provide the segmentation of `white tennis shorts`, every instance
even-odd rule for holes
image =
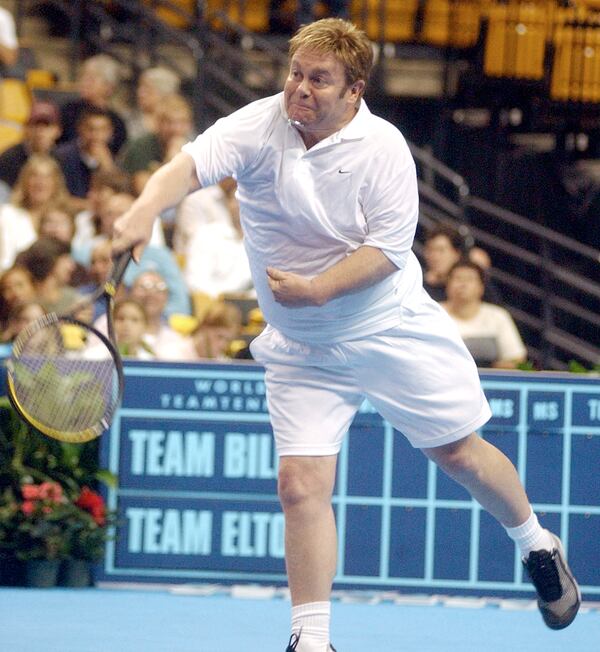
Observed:
[[[254,359],[264,366],[268,406],[278,455],[320,456],[337,454],[356,412],[366,398],[378,412],[416,448],[436,447],[461,439],[484,425],[492,415],[480,383],[478,371],[472,357],[466,348],[453,321],[439,305],[424,292],[417,297],[413,296],[400,307],[398,324],[392,328],[364,338],[330,344],[311,344],[292,340],[269,325],[250,345]]]

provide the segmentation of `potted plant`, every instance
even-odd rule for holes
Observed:
[[[67,556],[68,543],[65,534],[65,523],[71,510],[71,506],[64,495],[61,485],[54,482],[44,482],[39,484],[25,483],[21,488],[21,498],[16,497],[16,507],[13,511],[15,527],[12,537],[16,558],[24,563],[24,578],[26,586],[46,587],[55,586],[61,561]]]
[[[99,466],[97,440],[83,444],[69,444],[50,439],[21,421],[6,398],[0,396],[0,487],[5,487],[0,493],[0,584],[22,583],[26,568],[36,566],[55,567],[62,564],[64,582],[74,582],[67,568],[73,565],[65,560],[83,560],[78,565],[87,567],[102,558],[105,543],[109,536],[112,515],[107,514],[102,496],[89,487],[96,487],[100,482],[114,486],[116,477]]]
[[[76,587],[90,586],[92,582],[91,573],[91,565],[102,560],[105,550],[105,544],[111,537],[114,514],[107,511],[103,496],[84,485],[80,494],[73,504],[74,510],[72,516],[68,519],[66,536],[68,544],[68,554],[62,565],[60,583],[65,586]]]

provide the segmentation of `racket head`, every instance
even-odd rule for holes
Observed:
[[[106,336],[94,328],[72,317],[51,313],[34,322],[21,332],[14,342],[11,356],[7,362],[7,394],[13,406],[23,419],[44,434],[58,440],[73,443],[82,443],[98,437],[109,427],[120,404],[124,389],[123,363],[117,350]]]

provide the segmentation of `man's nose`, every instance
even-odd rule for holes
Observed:
[[[304,78],[300,83],[298,87],[299,92],[305,97],[309,95],[310,95],[310,88],[308,79]]]

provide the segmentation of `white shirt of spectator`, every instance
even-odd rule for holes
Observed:
[[[18,42],[14,19],[11,13],[4,8],[0,8],[0,44],[7,48],[14,49],[18,47]]]
[[[232,225],[224,191],[218,184],[191,193],[179,204],[173,241],[174,250],[183,257],[182,268],[188,289],[193,292],[200,291],[214,297],[224,293],[234,293],[247,291],[252,288],[252,280],[246,252],[242,241],[238,233]]]
[[[5,204],[0,207],[0,271],[4,271],[12,266],[18,253],[28,248],[37,238],[37,234],[34,227],[29,213],[25,210],[10,204]]]
[[[478,312],[472,319],[464,320],[451,315],[458,327],[462,339],[492,337],[496,339],[498,360],[517,360],[526,358],[527,352],[517,328],[509,312],[503,307],[483,302]]]
[[[418,198],[414,163],[404,138],[392,124],[371,114],[364,100],[355,116],[345,127],[307,150],[297,130],[288,123],[281,93],[252,103],[219,121],[182,149],[193,157],[201,186],[207,187],[230,175],[235,178],[246,247],[258,300],[267,322],[294,340],[320,343],[358,338],[399,325],[401,299],[410,292],[421,292],[422,279],[420,266],[411,249],[418,217]],[[287,308],[275,302],[267,282],[266,267],[271,266],[310,277],[318,275],[363,245],[381,249],[400,270],[367,289],[336,298],[321,307]]]
[[[173,242],[174,251],[185,256],[189,248],[189,244],[198,229],[206,225],[215,223],[230,224],[229,212],[224,200],[225,196],[223,191],[219,185],[213,185],[193,192],[186,196],[178,205]]]

